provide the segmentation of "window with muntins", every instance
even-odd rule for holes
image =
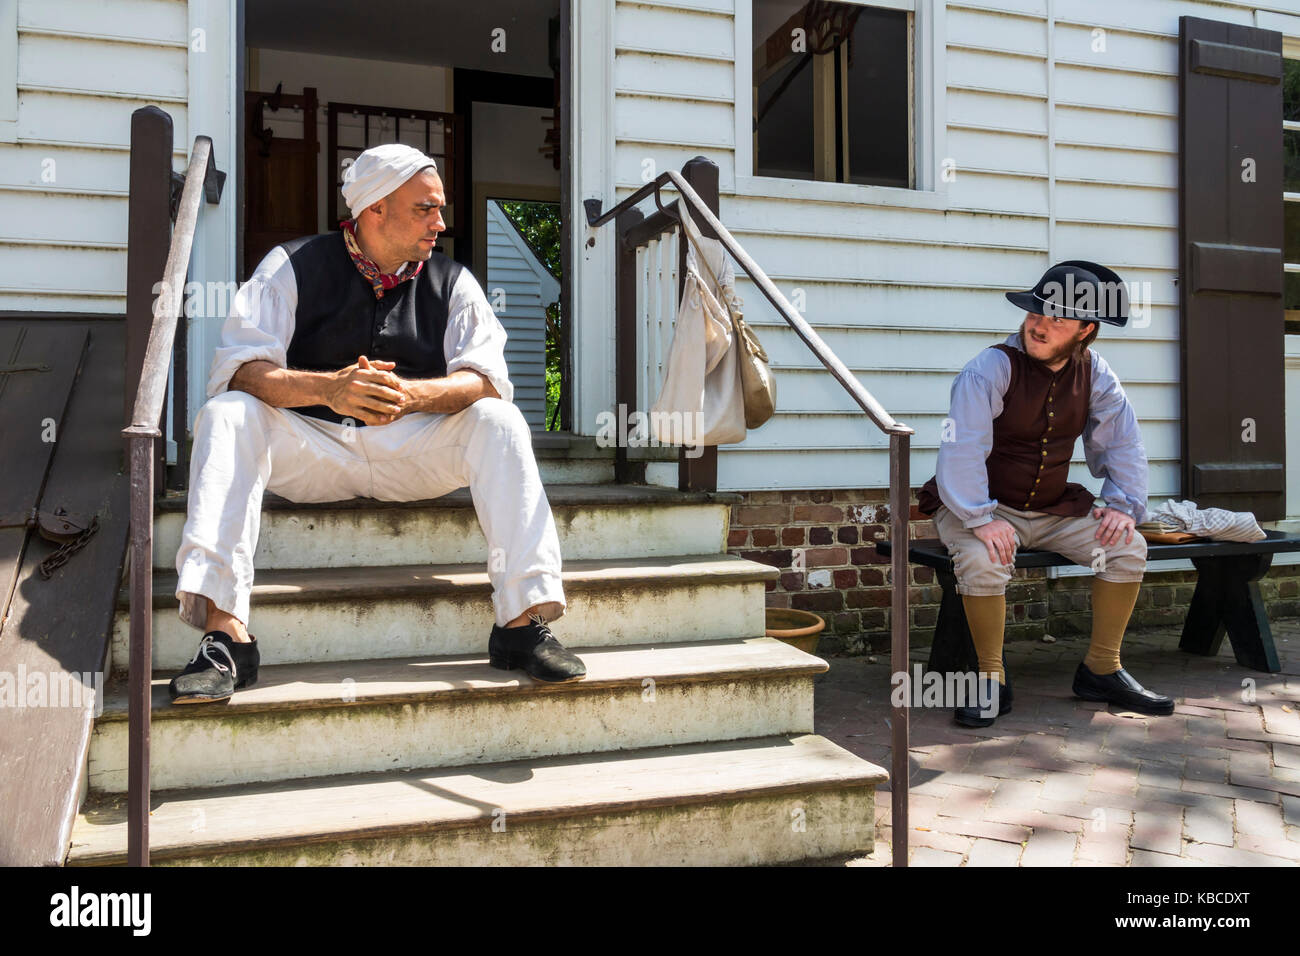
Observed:
[[[1283,60],[1283,190],[1285,279],[1284,284],[1284,301],[1286,332],[1290,334],[1300,334],[1300,59],[1288,58]]]
[[[913,107],[914,13],[909,10],[821,0],[753,0],[753,123],[754,175],[759,176],[915,188],[915,144]]]

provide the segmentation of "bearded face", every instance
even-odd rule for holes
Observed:
[[[1066,362],[1091,331],[1096,323],[1069,318],[1051,317],[1028,312],[1020,330],[1021,340],[1026,352],[1031,358],[1050,366]]]

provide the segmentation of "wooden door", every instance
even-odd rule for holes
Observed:
[[[245,95],[249,128],[244,136],[245,186],[246,194],[244,259],[240,280],[246,279],[269,250],[281,242],[319,232],[317,167],[319,148],[316,119],[317,101],[316,89],[308,86],[301,95],[248,91]],[[278,115],[302,115],[302,136],[298,138],[277,135],[267,121]]]

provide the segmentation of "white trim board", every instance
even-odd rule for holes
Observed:
[[[595,230],[586,225],[584,199],[598,198],[606,211],[620,201],[614,186],[614,63],[613,20],[615,4],[609,0],[565,0],[571,3],[572,117],[581,117],[565,135],[570,136],[571,207],[567,212],[572,228],[571,330],[573,434],[595,435],[599,413],[614,406],[614,325],[613,321],[616,226],[613,222]]]
[[[18,115],[17,102],[17,52],[18,46],[17,23],[17,0],[0,0],[0,142],[15,142]]]
[[[939,168],[945,154],[947,120],[946,99],[944,0],[909,0],[874,2],[870,0],[850,0],[865,5],[913,11],[913,103],[916,181],[915,188],[892,187],[753,176],[753,35],[752,4],[738,0],[735,6],[734,26],[735,152],[735,191],[737,195],[798,200],[897,206],[946,210],[950,204],[947,187]]]
[[[237,274],[235,258],[237,232],[239,135],[236,107],[243,94],[238,88],[237,52],[239,39],[235,5],[221,0],[189,0],[188,105],[188,141],[174,144],[188,158],[196,134],[211,136],[216,167],[227,175],[219,205],[201,203],[191,255],[190,279],[202,282],[233,282]],[[200,407],[204,404],[210,368],[226,315],[199,315],[186,320],[188,367],[188,424],[191,428]],[[203,44],[195,43],[197,30],[202,30]]]
[[[1295,16],[1256,10],[1255,15],[1255,25],[1259,28],[1277,31],[1283,34],[1283,56],[1290,58],[1300,58],[1300,16]]]

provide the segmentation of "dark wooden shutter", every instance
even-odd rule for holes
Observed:
[[[1285,518],[1285,395],[1284,370],[1282,155],[1282,35],[1277,32],[1193,17],[1180,17],[1180,240],[1182,496],[1206,506],[1253,512],[1260,521]],[[1254,161],[1254,182],[1242,181],[1244,160]],[[1254,441],[1243,440],[1247,418],[1254,421]]]

